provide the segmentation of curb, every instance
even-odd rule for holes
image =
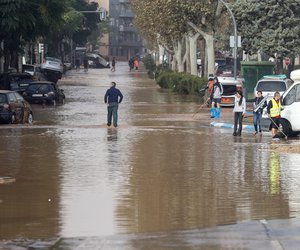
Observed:
[[[229,123],[215,122],[211,122],[210,125],[211,127],[215,127],[229,129],[233,129],[234,127],[234,125]],[[243,126],[243,130],[252,131],[250,132],[254,131],[254,129],[253,125],[243,125],[242,128]]]

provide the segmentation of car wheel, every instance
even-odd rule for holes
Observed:
[[[287,120],[283,119],[282,119],[280,123],[280,127],[279,127],[283,132],[286,136],[293,136],[293,131],[292,131],[290,123]]]
[[[31,112],[28,116],[27,120],[28,124],[33,124],[33,115]]]
[[[14,124],[16,122],[16,118],[15,114],[12,114],[11,117],[10,124]]]

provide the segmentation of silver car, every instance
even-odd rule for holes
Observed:
[[[63,65],[61,60],[53,57],[46,57],[41,65],[42,72],[46,75],[49,80],[54,80],[51,78],[55,78],[55,80],[61,79],[63,72]],[[52,79],[49,79],[50,78]]]

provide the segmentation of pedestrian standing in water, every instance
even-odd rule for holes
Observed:
[[[245,115],[246,111],[246,100],[243,96],[243,92],[239,90],[236,94],[235,97],[233,113],[234,111],[234,129],[233,136],[241,136],[242,130],[242,124],[243,116]]]
[[[116,84],[115,82],[111,82],[111,87],[107,90],[105,95],[104,98],[104,102],[108,105],[107,110],[108,111],[107,116],[107,126],[109,126],[110,127],[112,123],[112,118],[113,120],[113,126],[116,127],[118,126],[118,107],[121,102],[122,102],[123,98],[123,96],[120,90],[116,88]]]
[[[212,102],[211,103],[211,118],[220,118],[221,114],[220,103],[221,105],[221,99],[223,91],[222,85],[219,82],[217,77],[215,77],[214,80],[213,91],[212,89],[211,98]],[[214,106],[217,105],[217,108]]]
[[[270,129],[272,132],[272,137],[273,139],[277,139],[280,137],[276,134],[278,133],[278,129],[280,125],[281,117],[281,109],[282,107],[280,99],[280,94],[279,92],[275,92],[274,97],[273,99],[269,101],[267,109],[267,113],[269,114],[270,121],[271,119]]]
[[[112,64],[111,71],[114,72],[115,72],[116,61],[114,56],[112,59]]]
[[[257,93],[257,97],[253,100],[253,122],[254,128],[255,130],[254,135],[257,135],[259,132],[261,136],[261,132],[262,134],[261,122],[263,110],[267,105],[267,102],[265,101],[260,108],[256,109],[258,110],[256,112],[255,110],[262,101],[264,98],[262,95],[262,91],[258,91]]]

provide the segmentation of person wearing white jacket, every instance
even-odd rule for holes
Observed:
[[[237,91],[236,96],[235,94],[234,110],[233,108],[234,116],[234,131],[233,136],[241,136],[242,128],[242,119],[246,112],[246,100],[243,96],[243,95],[242,91]]]

